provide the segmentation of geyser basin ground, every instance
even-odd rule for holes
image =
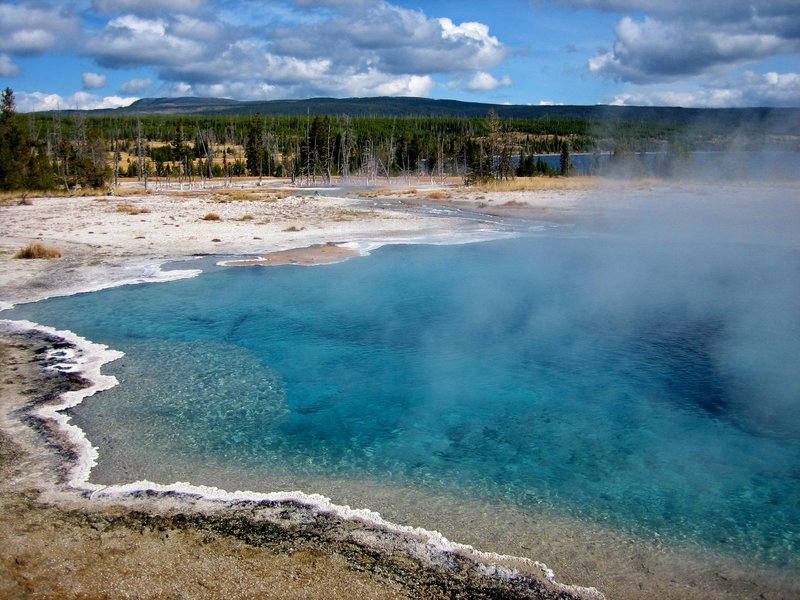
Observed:
[[[104,370],[120,379],[120,385],[85,401],[73,411],[73,420],[99,448],[100,460],[90,480],[104,485],[146,479],[162,483],[178,481],[263,492],[289,488],[322,493],[341,503],[359,503],[382,512],[389,519],[439,529],[458,540],[458,523],[429,523],[429,504],[468,498],[459,519],[491,533],[483,545],[500,545],[519,524],[479,514],[488,507],[568,519],[754,563],[759,567],[799,572],[800,422],[796,408],[797,376],[790,358],[798,346],[800,259],[795,250],[714,243],[656,241],[545,236],[458,246],[387,247],[367,257],[320,268],[288,267],[214,270],[197,278],[170,283],[124,287],[21,306],[8,315],[75,331],[127,354]]]

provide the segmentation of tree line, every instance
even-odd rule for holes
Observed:
[[[454,175],[470,181],[528,176],[570,174],[570,153],[612,151],[622,147],[638,152],[661,144],[676,133],[674,126],[619,124],[612,130],[587,121],[562,119],[501,119],[493,110],[484,118],[409,117],[293,116],[125,116],[70,114],[16,114],[12,89],[3,91],[0,124],[0,189],[41,189],[95,187],[116,183],[120,177],[186,179],[199,178],[286,177],[300,183],[327,184],[335,177],[374,181],[384,178],[425,174],[436,179]],[[554,169],[537,157],[543,154],[560,154],[560,169]]]
[[[58,121],[54,122],[55,127],[45,136],[38,129],[25,122],[16,112],[13,90],[5,88],[0,101],[0,189],[6,190],[25,189],[49,190],[62,186],[69,189],[78,185],[86,187],[102,187],[111,174],[107,166],[106,142],[98,128],[84,120],[74,125],[72,135],[65,137]]]

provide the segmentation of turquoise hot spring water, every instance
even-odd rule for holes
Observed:
[[[126,354],[103,368],[121,384],[88,399],[69,414],[100,452],[90,481],[107,484],[145,479],[161,483],[180,481],[253,491],[297,489],[331,496],[334,501],[370,503],[369,488],[403,490],[408,506],[385,516],[427,525],[424,502],[412,498],[470,498],[523,511],[537,511],[731,556],[782,570],[800,571],[800,253],[784,247],[695,240],[677,245],[669,241],[569,235],[555,231],[475,244],[386,246],[367,256],[328,266],[220,268],[207,261],[202,276],[166,283],[134,285],[21,305],[2,315],[71,330]]]

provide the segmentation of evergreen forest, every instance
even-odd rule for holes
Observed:
[[[637,157],[652,152],[660,153],[659,175],[666,175],[693,150],[720,147],[733,137],[717,127],[636,121],[600,121],[576,118],[502,118],[491,108],[484,117],[351,115],[345,114],[268,115],[134,114],[110,111],[25,114],[16,113],[13,90],[7,88],[2,94],[2,113],[0,117],[0,186],[1,190],[98,188],[119,182],[120,178],[188,180],[243,177],[286,177],[299,184],[327,185],[335,178],[374,182],[384,178],[427,175],[433,179],[460,177],[465,183],[519,177],[570,175],[573,153],[610,155],[612,163],[637,165]],[[542,155],[558,155],[558,168],[542,160]],[[760,142],[771,144],[769,131]]]

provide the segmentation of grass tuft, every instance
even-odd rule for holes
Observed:
[[[124,203],[116,205],[116,212],[124,213],[130,215],[137,215],[151,213],[150,209],[143,207],[136,207],[128,203]]]
[[[129,188],[118,186],[112,188],[113,193],[113,197],[127,197],[146,196],[152,194],[152,190],[146,190],[139,188]]]
[[[12,258],[19,259],[52,259],[61,258],[63,255],[61,251],[57,248],[44,245],[40,243],[32,243],[26,247],[17,251]]]
[[[204,217],[203,215],[202,220],[207,221],[220,221],[221,219],[220,215],[218,213],[214,212],[209,212]]]
[[[234,189],[228,189],[216,191],[212,199],[213,202],[222,203],[226,203],[234,201],[256,201],[261,199],[263,192],[256,190]]]

